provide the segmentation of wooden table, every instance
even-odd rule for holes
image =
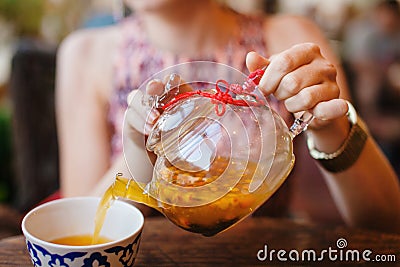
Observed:
[[[363,266],[366,262],[362,260],[362,253],[367,250],[373,251],[371,253],[365,252],[371,260],[366,266],[400,266],[400,235],[393,235],[348,228],[338,226],[334,227],[305,224],[289,220],[262,218],[248,218],[233,228],[214,237],[205,237],[187,232],[178,228],[163,218],[148,218],[145,223],[139,253],[135,266],[272,266],[328,266],[332,265],[339,266]],[[32,266],[25,245],[23,235],[0,240],[0,266]],[[396,257],[390,262],[382,263],[372,262],[378,254],[387,258]],[[316,257],[325,257],[322,262],[314,262],[311,250],[317,252]],[[269,256],[273,249],[272,260],[268,258],[263,261],[258,260],[257,253],[261,259],[265,256],[265,247]],[[279,250],[283,250],[287,253],[283,255],[279,259],[277,255]],[[359,251],[360,261],[353,261],[356,257],[355,250]],[[290,255],[295,259],[296,255],[295,249],[298,253],[300,260],[290,260]],[[329,256],[329,248],[331,248],[331,257],[338,256],[337,260],[333,261]],[[340,261],[340,250],[344,255]],[[302,253],[306,261],[301,261]],[[286,262],[280,260],[286,258]]]

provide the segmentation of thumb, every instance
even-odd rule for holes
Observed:
[[[246,65],[249,71],[252,72],[258,69],[260,69],[270,64],[269,60],[265,58],[259,54],[253,51],[251,52],[249,52],[246,57]]]

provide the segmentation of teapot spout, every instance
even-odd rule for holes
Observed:
[[[112,193],[114,198],[117,199],[117,198],[122,199],[131,200],[135,202],[143,204],[147,206],[155,209],[161,212],[163,212],[159,206],[158,201],[147,193],[146,189],[146,184],[137,182],[133,179],[124,178],[118,175],[115,180],[112,186]]]

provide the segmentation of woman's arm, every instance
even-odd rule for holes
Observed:
[[[123,125],[128,128],[125,132],[126,142],[131,142],[125,147],[124,154],[118,155],[111,165],[111,134],[108,122],[108,105],[112,92],[112,77],[113,57],[120,35],[113,27],[108,29],[92,30],[74,33],[65,40],[60,47],[58,57],[56,98],[60,159],[61,192],[63,196],[95,195],[100,197],[114,180],[117,173],[122,173],[127,178],[131,178],[125,159],[134,159],[135,169],[131,171],[143,180],[151,178],[152,174],[151,155],[148,155],[144,145],[144,135],[130,127],[129,122]],[[141,113],[145,110],[137,105],[132,105],[137,111],[131,120],[137,122],[140,117],[136,113]],[[141,99],[136,99],[141,103]]]
[[[268,46],[275,55],[269,61],[254,54],[249,54],[247,61],[250,71],[265,65],[269,65],[260,85],[266,94],[273,93],[280,100],[284,101],[287,110],[294,113],[304,110],[310,110],[316,118],[310,126],[308,132],[318,150],[327,153],[331,153],[337,150],[347,138],[350,130],[350,124],[344,115],[348,109],[345,102],[335,98],[348,98],[348,90],[343,72],[338,60],[320,31],[310,22],[304,19],[296,17],[281,16],[266,20],[266,27]],[[400,232],[400,189],[398,180],[393,170],[371,137],[369,137],[356,163],[346,170],[338,173],[332,173],[320,168],[336,203],[343,217],[349,225],[383,230]],[[315,44],[303,44],[294,46],[293,45],[308,42]]]
[[[60,164],[61,194],[66,197],[71,196],[87,195],[98,186],[99,181],[110,167],[110,131],[107,123],[108,99],[111,86],[111,58],[104,52],[109,45],[100,40],[99,36],[100,32],[94,31],[83,31],[71,35],[63,42],[58,52],[57,69],[56,100],[56,105],[60,158]]]

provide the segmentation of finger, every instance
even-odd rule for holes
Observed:
[[[157,110],[153,108],[148,114],[146,120],[147,123],[154,124],[156,122],[160,115],[160,112]]]
[[[181,78],[178,74],[174,73],[171,74],[164,77],[165,89],[166,92],[170,91],[173,89],[174,89],[178,88],[181,83]]]
[[[188,83],[187,83],[183,80],[182,79],[182,83],[183,84],[179,85],[179,93],[183,93],[193,91],[193,87]]]
[[[146,112],[143,112],[137,115],[141,117],[141,121],[144,121],[144,134],[148,135],[151,131],[154,125],[160,116],[160,114],[157,109],[152,109],[151,111],[146,114]]]
[[[338,118],[344,116],[348,111],[348,106],[346,101],[342,99],[334,99],[327,101],[318,103],[312,110],[312,112],[315,118],[322,120],[330,120]]]
[[[139,91],[141,90],[134,90],[130,92],[127,97],[127,102],[128,106],[130,106],[132,102],[136,97],[140,98],[143,94]]]
[[[314,108],[319,102],[326,101],[339,97],[339,91],[336,85],[329,83],[325,84],[313,85],[313,86],[305,88],[295,95],[286,99],[284,102],[286,108],[289,112],[293,113],[308,110]]]
[[[160,95],[164,93],[166,91],[172,90],[177,87],[179,87],[179,92],[183,92],[192,91],[192,87],[183,80],[182,80],[180,76],[176,74],[170,74],[172,75],[167,75],[162,79],[164,80],[155,79],[150,81],[146,86],[146,93],[150,95]]]
[[[143,133],[146,123],[150,124],[154,124],[160,116],[160,112],[157,110],[148,106],[144,105],[142,100],[143,94],[140,90],[134,90],[129,94],[127,98],[128,104],[128,108],[126,114],[126,118],[129,125],[138,131]]]
[[[178,87],[179,93],[188,92],[193,90],[192,86],[188,83],[184,82],[186,81],[180,77],[181,76],[176,74],[172,74],[164,77],[164,81],[166,85],[167,90],[175,89],[173,88]]]
[[[180,76],[180,75],[174,73],[169,75],[164,76],[163,81],[163,82],[165,85],[166,91],[174,89],[176,87],[178,87],[179,91],[179,93],[190,92],[188,91],[193,91],[193,87]]]
[[[252,72],[258,69],[260,69],[268,65],[269,64],[269,60],[263,57],[257,53],[255,52],[249,52],[246,57],[246,65],[250,72]]]
[[[299,68],[283,76],[274,94],[275,97],[279,100],[284,100],[288,98],[297,94],[302,89],[314,85],[322,83],[322,77],[320,68],[312,67],[310,63],[302,66]]]
[[[157,79],[153,79],[155,80],[151,80],[146,86],[146,93],[149,95],[161,95],[164,91],[164,84],[161,80]]]
[[[130,127],[143,134],[144,132],[145,134],[145,127],[146,123],[145,121],[145,117],[143,116],[134,109],[129,107],[125,115],[125,123]]]
[[[320,55],[319,47],[314,44],[310,44],[302,44],[296,45],[291,48],[271,57],[270,63],[266,69],[264,74],[259,84],[260,89],[267,95],[275,92],[279,84],[284,76],[296,69],[304,65],[311,63],[316,57],[316,55]]]
[[[142,117],[148,116],[147,117],[146,121],[154,122],[160,116],[160,112],[156,109],[144,104],[142,100],[143,100],[144,94],[139,90],[135,90],[128,95],[128,105],[133,108],[137,111],[141,111],[138,113],[142,113]],[[152,80],[147,86],[146,91],[157,94],[164,89],[160,89],[160,84],[163,88],[163,83],[159,80]]]
[[[139,109],[131,107],[129,107],[126,113],[125,119],[129,126],[133,128],[139,132],[144,133],[144,134],[149,133],[148,129],[152,129],[153,126],[158,119],[160,115],[160,113],[155,109],[150,110],[152,111],[147,111],[144,109]]]

